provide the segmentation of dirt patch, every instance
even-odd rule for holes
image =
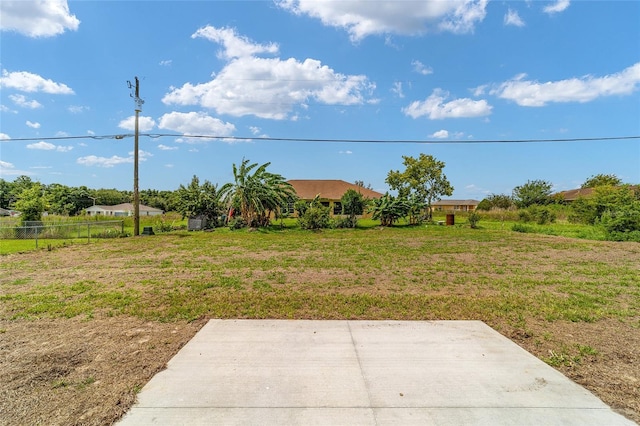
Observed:
[[[32,424],[63,425],[102,425],[114,423],[133,404],[137,393],[154,374],[164,368],[167,362],[203,325],[204,321],[189,323],[160,323],[122,317],[86,320],[78,319],[52,319],[0,321],[0,425]]]
[[[576,323],[560,321],[552,323],[542,322],[532,323],[527,326],[528,333],[510,331],[505,334],[529,352],[550,363],[561,372],[579,384],[587,388],[615,410],[640,424],[640,328],[624,324],[617,320],[603,320],[596,323]]]

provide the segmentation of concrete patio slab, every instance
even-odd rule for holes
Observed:
[[[631,421],[616,413],[595,396],[480,321],[295,321],[273,320],[210,320],[194,337],[140,392],[137,403],[121,421],[119,425],[245,425],[249,424],[272,425],[296,424],[311,425],[486,425],[635,425]]]

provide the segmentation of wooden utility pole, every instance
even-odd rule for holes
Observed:
[[[140,215],[139,211],[140,203],[138,171],[139,165],[139,115],[142,105],[144,102],[139,95],[139,80],[137,76],[135,78],[135,96],[133,95],[136,106],[135,113],[134,153],[134,192],[133,196],[134,218],[134,236],[138,236],[140,233]],[[132,88],[131,82],[128,82],[130,88]]]

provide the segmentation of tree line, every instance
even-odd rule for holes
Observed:
[[[366,200],[358,191],[348,190],[341,199],[342,217],[332,219],[328,207],[317,197],[313,200],[299,200],[294,190],[282,175],[268,171],[269,163],[260,165],[244,159],[238,165],[233,164],[233,181],[220,186],[194,176],[188,185],[181,185],[176,191],[141,190],[140,203],[166,211],[175,211],[185,217],[202,217],[212,227],[227,225],[234,227],[260,227],[269,225],[272,219],[282,219],[296,211],[301,228],[314,229],[332,226],[341,227],[356,227],[358,215],[368,212],[384,226],[390,226],[404,218],[411,224],[418,224],[432,219],[431,204],[445,196],[451,196],[454,189],[444,173],[445,163],[430,155],[420,154],[418,158],[403,156],[404,170],[389,170],[385,181],[396,194],[385,193],[380,199]],[[85,209],[93,205],[113,205],[133,201],[133,192],[114,189],[90,189],[85,186],[73,187],[57,184],[44,185],[26,176],[20,176],[11,183],[0,178],[0,208],[20,210],[22,220],[39,220],[44,210],[52,214],[72,216],[82,214]],[[589,177],[581,188],[594,188],[590,197],[581,197],[570,203],[568,220],[572,222],[604,226],[612,239],[640,239],[640,187],[625,184],[615,175],[600,174]],[[554,206],[566,204],[566,200],[552,193],[553,184],[544,180],[529,180],[524,184],[515,187],[511,194],[490,194],[478,204],[478,211],[517,210],[519,218],[524,222],[533,221],[542,224],[555,221]],[[478,222],[479,216],[475,214],[469,217],[473,226]],[[358,181],[359,186],[364,187],[364,181]]]
[[[516,210],[520,221],[525,222],[535,222],[541,225],[556,221],[556,211],[561,208],[568,212],[567,221],[574,223],[602,226],[607,234],[607,238],[613,240],[627,240],[640,241],[640,186],[623,183],[621,179],[612,174],[598,174],[587,178],[581,186],[583,193],[575,199],[567,200],[560,193],[552,194],[552,183],[544,180],[529,180],[524,184],[515,187],[510,195],[504,194],[491,194],[481,201],[477,207],[478,211],[501,211]]]
[[[291,205],[297,213],[302,227],[311,228],[325,227],[329,225],[329,209],[317,198],[313,200],[299,200],[294,190],[282,175],[268,171],[269,163],[259,165],[244,158],[240,164],[233,164],[233,181],[220,186],[194,176],[188,185],[182,185],[175,191],[140,190],[140,200],[142,204],[163,210],[179,212],[184,217],[202,217],[212,226],[218,226],[231,220],[234,227],[247,226],[256,227],[268,225],[272,218],[283,218],[292,213]],[[451,195],[453,189],[443,172],[445,164],[429,155],[421,154],[419,158],[404,157],[405,171],[393,170],[389,172],[386,181],[392,190],[397,190],[398,196],[386,194],[379,200],[365,200],[358,191],[352,190],[344,194],[341,201],[342,213],[345,217],[333,225],[345,227],[356,227],[357,216],[368,210],[384,225],[390,225],[404,217],[409,217],[412,224],[421,221],[426,210],[430,215],[430,205],[442,195]],[[133,201],[133,192],[114,189],[90,189],[85,186],[73,187],[57,184],[44,185],[26,176],[19,176],[12,183],[0,178],[0,207],[20,211],[22,220],[39,220],[43,212],[71,216],[82,214],[85,209],[93,205],[113,205]],[[364,181],[357,181],[358,186],[365,187]]]

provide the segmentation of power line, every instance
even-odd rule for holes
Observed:
[[[362,143],[385,144],[470,144],[547,143],[584,142],[601,142],[617,140],[640,140],[640,135],[628,136],[591,137],[573,138],[555,138],[543,139],[539,138],[521,139],[503,139],[461,140],[427,139],[423,140],[415,139],[358,139],[336,138],[301,138],[238,136],[201,135],[158,133],[142,133],[138,135],[156,139],[166,137],[193,139],[206,139],[228,141],[269,141],[292,142],[323,143]],[[3,142],[63,140],[84,139],[94,139],[99,140],[110,139],[119,140],[134,137],[134,134],[116,134],[112,135],[61,136],[38,138],[14,138],[2,139]]]

